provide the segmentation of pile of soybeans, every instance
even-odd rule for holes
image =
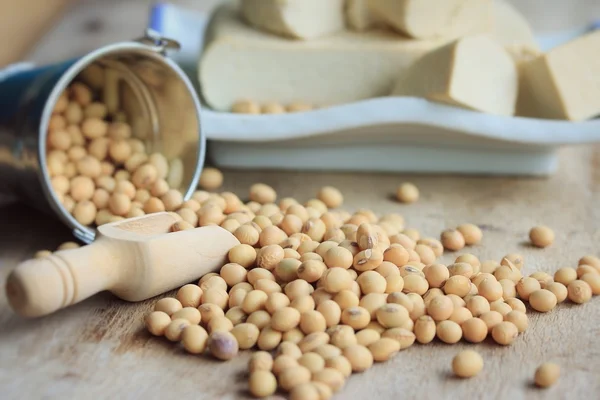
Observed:
[[[250,187],[249,202],[243,202],[236,194],[207,192],[220,188],[223,178],[219,170],[205,167],[200,182],[201,189],[185,202],[180,191],[183,167],[179,159],[169,160],[159,153],[147,154],[146,146],[119,107],[110,74],[93,65],[58,100],[48,128],[47,168],[54,190],[63,207],[83,225],[94,226],[164,210],[176,212],[182,219],[171,228],[176,231],[217,224],[235,235],[241,244],[230,250],[227,263],[221,269],[179,289],[175,298],[161,298],[145,320],[149,333],[183,345],[190,354],[210,354],[220,360],[232,359],[242,350],[257,350],[249,361],[249,390],[255,397],[266,397],[280,390],[288,393],[293,400],[324,400],[341,390],[352,373],[360,373],[417,343],[423,345],[439,340],[450,345],[463,340],[475,344],[488,339],[507,347],[528,329],[527,302],[533,312],[548,313],[561,302],[584,303],[600,293],[600,258],[583,256],[575,268],[560,268],[553,276],[540,271],[524,275],[524,258],[518,254],[508,254],[500,260],[481,260],[469,253],[460,254],[451,266],[437,262],[445,251],[455,252],[482,242],[482,231],[476,225],[466,224],[441,232],[439,240],[405,227],[404,217],[395,213],[381,216],[365,209],[350,213],[341,209],[343,195],[334,187],[323,187],[315,198],[302,203],[292,198],[277,199],[276,191],[261,182]],[[457,376],[467,378],[477,375],[485,365],[481,356],[471,349],[458,353],[450,366]],[[531,377],[539,387],[549,387],[559,379],[560,367],[552,363],[543,363]],[[551,229],[541,225],[530,231],[530,241],[539,248],[551,245],[555,237]],[[418,188],[407,182],[397,188],[397,200],[411,204],[419,199]],[[69,242],[58,249],[78,246]],[[39,258],[49,253],[41,250]]]
[[[233,193],[211,194],[200,190],[193,196],[200,226],[218,224],[233,233],[241,243],[229,251],[228,262],[218,272],[206,274],[197,283],[183,286],[175,296],[160,299],[146,319],[147,329],[153,334],[181,344],[191,354],[210,354],[220,360],[230,360],[242,350],[257,350],[249,361],[249,390],[255,397],[266,397],[279,390],[290,393],[290,399],[326,399],[341,390],[352,373],[359,373],[417,343],[424,345],[438,340],[451,345],[460,341],[479,343],[490,337],[498,345],[509,346],[528,329],[526,302],[534,312],[547,313],[565,300],[581,305],[600,293],[600,259],[593,256],[582,257],[576,268],[560,268],[553,276],[540,271],[523,276],[524,258],[518,254],[508,254],[499,261],[481,260],[469,253],[459,255],[452,265],[444,265],[437,262],[445,251],[458,251],[482,241],[482,231],[475,225],[467,223],[441,233],[440,238],[422,237],[418,231],[405,228],[403,216],[396,214],[378,216],[366,209],[351,214],[338,208],[344,199],[334,187],[323,187],[315,198],[301,204],[293,198],[277,199],[276,191],[263,183],[250,187],[249,202],[244,203]],[[483,358],[476,351],[469,350],[456,354],[451,367],[457,376],[465,378],[477,375],[483,367]],[[545,362],[531,377],[539,387],[554,385],[559,376],[559,365]],[[541,226],[531,229],[530,240],[538,248],[552,244],[555,235],[549,228]]]

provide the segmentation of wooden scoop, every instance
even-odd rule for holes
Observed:
[[[17,266],[7,279],[6,292],[11,307],[18,313],[27,317],[40,317],[79,302],[99,292],[107,290],[124,300],[135,302],[147,299],[189,283],[207,273],[213,271],[226,263],[228,251],[240,242],[229,232],[217,225],[170,233],[170,227],[179,220],[174,214],[162,212],[99,226],[96,242],[77,249],[59,251],[45,258],[28,260]]]

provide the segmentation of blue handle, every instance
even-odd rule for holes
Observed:
[[[150,11],[150,15],[148,23],[148,28],[152,29],[156,31],[161,34],[164,34],[164,22],[165,10],[169,7],[168,3],[161,2],[157,2],[151,7]]]

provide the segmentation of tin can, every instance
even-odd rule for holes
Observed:
[[[205,159],[206,139],[201,128],[201,105],[193,85],[179,66],[167,57],[167,49],[177,50],[180,46],[177,42],[162,37],[152,30],[147,30],[145,35],[140,39],[112,44],[98,49],[83,56],[58,64],[17,72],[0,81],[0,192],[15,196],[41,211],[53,213],[73,231],[73,235],[85,243],[93,242],[96,230],[77,221],[62,204],[52,187],[50,174],[46,164],[48,126],[57,100],[70,83],[84,71],[93,70],[91,66],[103,70],[103,81],[99,89],[104,91],[106,108],[119,108],[130,125],[133,135],[144,142],[147,153],[160,152],[169,160],[170,172],[174,172],[171,187],[180,189],[186,201],[190,198],[196,187]]]

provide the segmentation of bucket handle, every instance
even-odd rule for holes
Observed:
[[[159,32],[150,28],[146,28],[144,36],[134,40],[145,45],[146,45],[162,55],[166,55],[166,50],[180,50],[181,46],[179,42],[175,40],[163,37]]]

